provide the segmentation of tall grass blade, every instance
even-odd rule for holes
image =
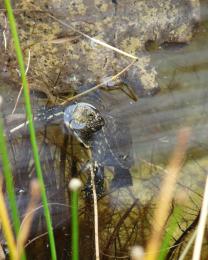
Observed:
[[[78,192],[76,191],[72,191],[71,197],[72,201],[71,202],[72,220],[72,259],[74,260],[78,260],[79,256],[78,247]]]
[[[9,202],[11,209],[12,220],[14,225],[14,229],[17,236],[19,231],[20,225],[20,220],[16,202],[16,198],[14,188],[14,186],[12,174],[11,167],[8,155],[6,140],[4,132],[4,129],[2,115],[1,111],[2,101],[2,97],[0,97],[0,151],[2,162],[3,169],[5,180],[7,193],[8,195]]]
[[[55,242],[54,237],[51,218],[47,200],[46,192],[42,173],[39,157],[38,150],[33,122],[33,120],[31,106],[28,83],[26,78],[24,62],[22,53],[19,41],[18,32],[17,34],[16,24],[11,5],[10,0],[5,0],[5,5],[7,10],[10,26],[11,31],[14,43],[16,53],[20,71],[21,75],[22,82],[24,94],[26,110],[27,117],[29,124],[29,130],[33,153],[38,180],[40,184],[41,194],[47,226],[49,237],[50,246],[51,252],[51,256],[53,260],[57,259],[56,254]]]
[[[78,216],[78,190],[81,186],[81,183],[79,179],[73,178],[70,182],[69,187],[71,191],[71,210],[72,228],[72,260],[78,260],[79,258],[79,235]]]
[[[10,206],[11,208],[11,214],[15,232],[16,236],[18,236],[20,227],[20,219],[18,210],[16,202],[16,197],[14,187],[12,172],[7,149],[6,139],[4,133],[3,117],[1,111],[2,101],[2,97],[0,97],[0,152],[2,160],[3,169],[8,197]],[[23,251],[22,260],[26,259],[25,253]],[[3,211],[2,207],[1,210]]]

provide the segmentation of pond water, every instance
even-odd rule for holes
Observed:
[[[171,246],[168,250],[168,259],[177,259],[192,234],[197,223],[207,171],[208,161],[207,155],[208,147],[208,106],[207,102],[208,94],[208,61],[208,3],[201,1],[201,16],[191,39],[186,43],[173,42],[162,44],[151,40],[146,52],[151,56],[151,65],[157,72],[157,80],[160,90],[154,95],[146,97],[138,97],[137,102],[120,90],[126,86],[121,84],[121,88],[110,91],[100,89],[79,100],[91,103],[100,111],[108,123],[105,130],[110,148],[106,143],[103,149],[109,149],[106,153],[111,159],[96,157],[104,169],[104,191],[100,195],[98,203],[100,250],[101,259],[129,259],[129,248],[135,244],[145,247],[150,236],[156,197],[159,193],[165,169],[176,145],[178,132],[185,127],[189,127],[191,131],[187,152],[176,188],[176,195],[173,200],[173,208],[184,203],[178,219],[178,228],[171,240]],[[34,115],[39,107],[57,105],[75,93],[84,91],[84,83],[99,83],[103,78],[102,72],[96,78],[91,73],[91,66],[96,69],[96,74],[101,69],[93,65],[86,65],[86,56],[80,61],[77,49],[69,46],[78,44],[80,36],[64,27],[60,29],[57,23],[34,11],[34,5],[29,1],[15,1],[16,12],[23,49],[27,62],[29,50],[31,54],[31,61],[28,72],[28,80],[31,87],[31,98]],[[74,136],[68,133],[62,123],[57,124],[44,124],[41,128],[37,126],[37,137],[42,168],[55,231],[58,259],[69,259],[71,255],[70,210],[68,184],[71,177],[78,176],[82,181],[84,190],[90,174],[86,166],[89,159],[86,149]],[[0,34],[5,31],[8,43],[7,50],[0,54],[0,93],[4,98],[3,111],[7,128],[10,129],[21,122],[19,115],[24,112],[23,97],[20,97],[15,114],[11,116],[21,85],[16,71],[17,65],[11,43],[11,36],[5,21],[2,9]],[[28,132],[25,128],[10,136],[8,143],[13,170],[19,208],[22,216],[29,200],[29,182],[35,176],[35,172]],[[94,231],[93,204],[83,189],[80,193],[80,259],[94,259]],[[46,259],[50,254],[42,208],[40,208],[35,215],[27,248],[28,259]],[[115,168],[130,170],[133,186],[111,189],[115,176]],[[48,1],[44,1],[45,9],[53,12],[56,6],[59,19],[66,22],[64,8],[67,4],[66,1],[58,1],[59,9],[52,0],[51,8]],[[115,162],[120,154],[131,158],[128,166],[123,168]],[[99,46],[97,51],[107,55],[106,62],[116,63],[103,47]],[[207,259],[207,239],[203,244],[202,259]],[[65,51],[75,53],[72,64],[68,60]],[[85,37],[79,46],[81,55],[87,44]],[[93,32],[90,24],[94,21],[89,21],[85,33]],[[108,72],[112,76],[116,66],[112,65]],[[79,79],[70,66],[82,74]],[[1,49],[4,50],[3,37],[1,36]],[[125,63],[120,64],[124,67],[130,63],[128,58]],[[83,22],[80,16],[75,25]],[[43,8],[43,4],[37,1],[37,5]],[[183,201],[178,198],[182,193]],[[95,57],[90,54],[89,60]],[[96,145],[93,149],[96,156]],[[23,7],[28,11],[22,12]],[[47,45],[44,37],[48,38]],[[59,37],[54,40],[54,35]],[[80,29],[86,28],[80,25]],[[77,58],[77,64],[73,63]],[[186,259],[190,259],[190,253]]]

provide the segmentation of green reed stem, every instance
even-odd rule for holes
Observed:
[[[0,100],[0,152],[2,160],[2,163],[4,175],[6,186],[7,193],[11,210],[12,219],[16,236],[18,236],[19,231],[20,227],[20,219],[18,210],[16,202],[16,197],[14,187],[13,177],[7,149],[6,138],[4,134],[4,127],[1,110],[2,100]],[[26,260],[26,257],[24,251],[21,258],[21,260]]]
[[[177,206],[176,206],[170,220],[170,222],[167,228],[168,228],[168,232],[166,232],[166,233],[163,240],[160,250],[160,254],[159,255],[158,260],[162,260],[166,259],[166,256],[169,250],[170,245],[170,241],[173,236],[174,233],[176,229],[181,218],[181,207]]]
[[[81,186],[81,181],[77,178],[72,178],[69,184],[69,188],[71,191],[71,214],[72,232],[72,260],[78,260],[79,258],[79,234],[78,215],[78,191]]]
[[[79,243],[78,241],[79,237],[78,220],[78,191],[72,191],[71,194],[71,209],[72,227],[72,260],[78,260],[79,258]]]
[[[55,242],[54,237],[51,218],[47,200],[46,192],[43,177],[39,158],[38,149],[33,121],[29,91],[29,88],[28,83],[26,78],[24,62],[22,53],[19,41],[18,32],[17,34],[16,24],[11,5],[10,0],[5,0],[5,4],[7,11],[11,30],[15,48],[17,58],[21,75],[22,82],[24,94],[26,113],[29,124],[29,128],[30,136],[32,147],[34,159],[36,171],[40,186],[41,192],[42,201],[43,201],[44,212],[46,220],[49,237],[49,240],[51,252],[51,256],[53,260],[57,260],[56,253]]]
[[[0,154],[1,154],[3,170],[5,179],[6,187],[7,192],[10,205],[11,209],[11,213],[14,226],[14,229],[17,236],[19,231],[20,226],[20,222],[19,213],[17,208],[16,199],[12,174],[11,167],[8,154],[6,140],[4,133],[4,128],[3,124],[2,115],[0,111]]]

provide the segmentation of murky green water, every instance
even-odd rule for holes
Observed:
[[[133,245],[138,244],[145,247],[149,238],[156,196],[160,190],[161,181],[164,176],[164,172],[177,140],[177,134],[182,127],[189,127],[192,131],[186,156],[177,185],[176,195],[183,193],[185,199],[178,228],[174,234],[168,254],[168,259],[177,259],[194,230],[198,218],[207,170],[208,162],[207,158],[208,144],[207,136],[208,130],[207,114],[208,80],[207,46],[208,42],[208,7],[206,1],[201,1],[201,21],[189,44],[179,44],[175,43],[160,47],[156,45],[149,52],[151,59],[151,64],[157,72],[157,80],[161,91],[152,97],[140,98],[135,102],[119,90],[108,92],[101,90],[104,106],[106,103],[105,113],[117,116],[122,123],[128,125],[131,134],[134,163],[131,168],[133,186],[110,191],[110,186],[113,175],[113,167],[105,167],[105,194],[98,200],[100,248],[101,259],[128,259],[129,249]],[[24,53],[27,58],[29,48],[31,52],[31,62],[28,79],[31,86],[34,111],[40,106],[48,102],[46,96],[50,99],[49,104],[59,103],[74,92],[72,87],[80,86],[83,82],[92,80],[99,82],[103,75],[97,75],[96,80],[90,72],[91,67],[86,71],[86,64],[78,59],[77,73],[86,72],[81,78],[71,76],[70,72],[75,74],[69,63],[65,63],[68,57],[66,53],[73,52],[72,44],[78,47],[77,35],[60,28],[55,22],[50,20],[50,31],[45,16],[32,12],[20,13],[18,20],[22,27],[19,28],[24,47]],[[87,157],[86,151],[77,140],[66,132],[63,125],[45,127],[37,132],[41,160],[54,223],[58,254],[58,259],[69,259],[71,254],[70,245],[70,214],[68,184],[71,177],[77,175],[86,183],[89,173],[85,168]],[[35,176],[34,166],[27,131],[23,131],[12,136],[9,143],[11,160],[13,164],[18,201],[22,215],[28,200],[28,190],[29,180]],[[0,88],[1,94],[4,98],[4,116],[11,114],[20,86],[18,77],[14,72],[16,68],[16,62],[11,48],[11,54],[8,50],[0,55],[1,59]],[[94,227],[92,202],[85,199],[85,192],[80,192],[80,259],[94,259]],[[47,236],[42,213],[39,209],[33,224],[30,239],[38,237],[27,246],[29,259],[46,259],[49,255]],[[60,46],[49,43],[45,44],[45,36],[51,39],[57,34],[64,43]],[[207,242],[205,238],[202,259],[207,259]],[[18,105],[17,112],[22,112],[22,97]],[[179,203],[177,195],[173,201],[173,207]],[[75,37],[67,43],[62,39]],[[110,70],[111,76],[116,66],[112,66]],[[83,40],[82,49],[88,44]],[[105,56],[104,48],[98,49]],[[107,56],[106,63],[113,57]],[[7,30],[8,40],[12,40]],[[31,44],[39,40],[39,44]],[[0,34],[5,29],[1,27]],[[1,42],[1,49],[5,48]],[[9,71],[4,70],[6,65]],[[67,5],[63,0],[63,6]],[[74,62],[72,67],[76,69]]]

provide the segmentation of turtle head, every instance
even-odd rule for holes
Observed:
[[[100,113],[95,107],[88,103],[87,103],[82,102],[71,105],[70,105],[65,109],[64,114],[64,122],[67,128],[71,130],[75,135],[78,139],[80,141],[86,146],[89,147],[89,141],[91,140],[93,133],[94,133],[100,130],[104,125],[104,120]]]

